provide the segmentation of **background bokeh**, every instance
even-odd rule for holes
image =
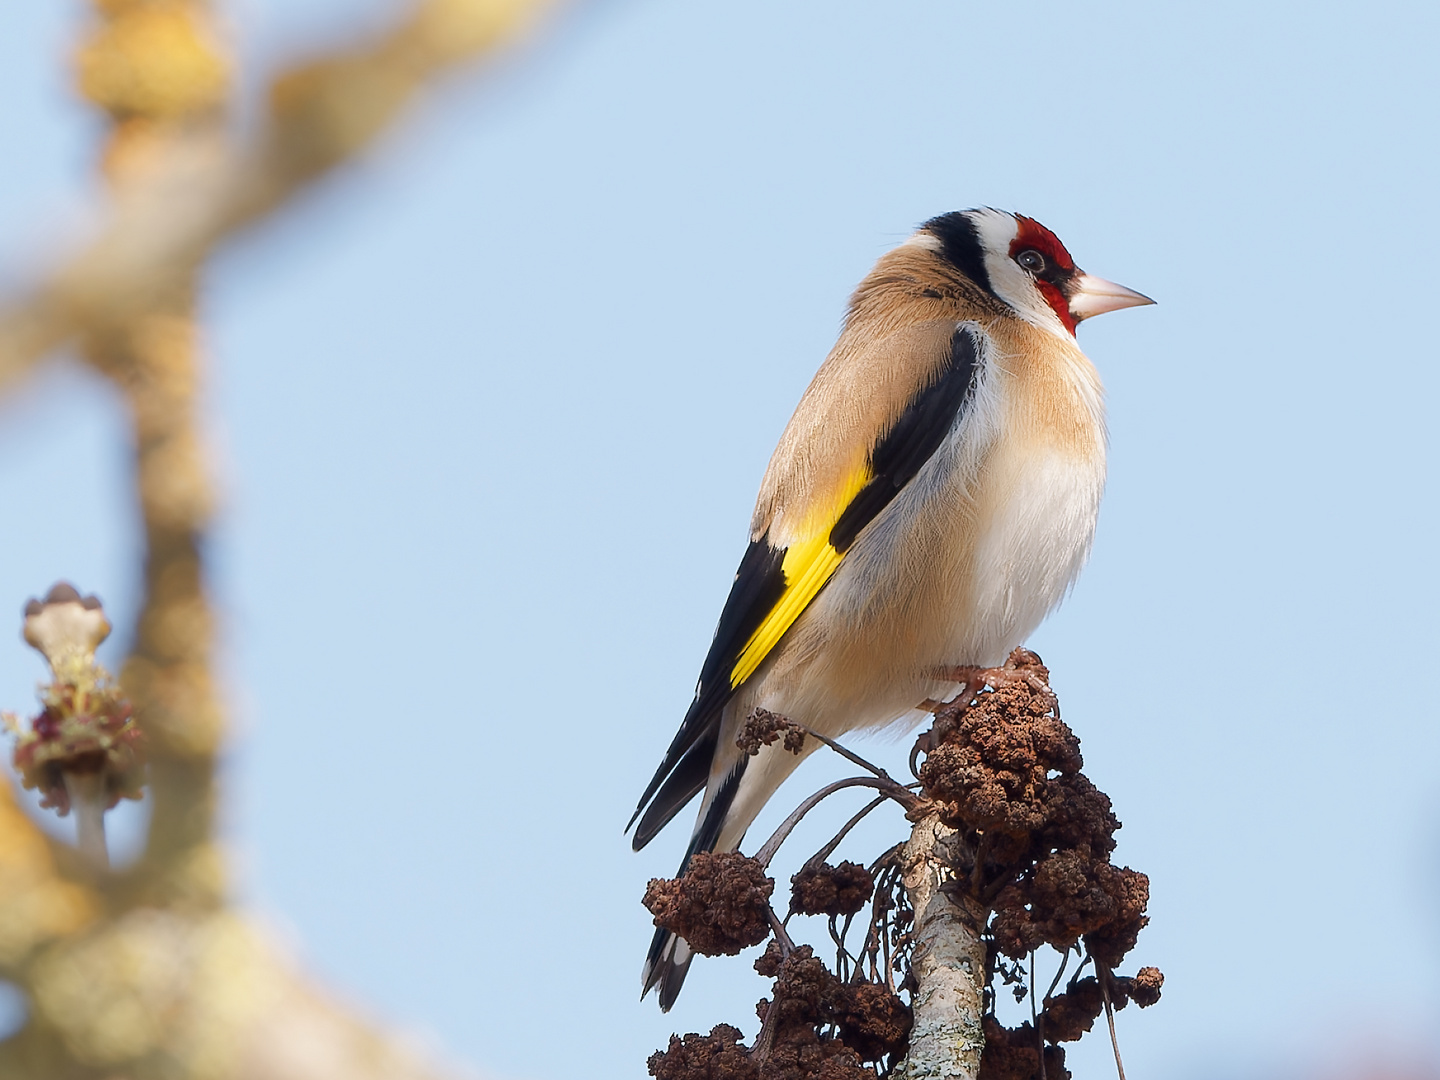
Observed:
[[[743,960],[698,962],[672,1015],[635,1000],[649,918],[637,903],[647,878],[674,871],[685,824],[634,857],[620,831],[685,706],[739,554],[756,485],[775,439],[836,331],[846,295],[876,257],[931,214],[983,203],[1020,210],[1056,229],[1083,267],[1145,291],[1160,305],[1086,323],[1080,338],[1107,380],[1112,474],[1093,560],[1070,601],[1035,637],[1096,779],[1125,823],[1117,859],[1151,874],[1153,922],[1131,959],[1167,973],[1163,1004],[1119,1017],[1129,1072],[1153,1080],[1323,1073],[1344,1063],[1398,1062],[1421,1074],[1440,1011],[1440,735],[1435,698],[1436,247],[1440,14],[1422,3],[1112,4],[613,2],[574,8],[502,68],[452,83],[386,153],[333,182],[221,259],[206,287],[211,407],[226,499],[215,555],[236,736],[228,763],[227,818],[239,892],[342,992],[497,1078],[634,1077],[669,1034],[734,1021],[750,1035],[763,983]],[[138,546],[118,402],[76,369],[53,369],[0,407],[0,610],[64,577],[100,594],[121,630],[107,649],[118,659],[138,594]],[[0,14],[0,274],[11,280],[84,229],[98,124],[71,96],[67,66],[79,5],[29,2]],[[255,70],[386,18],[379,0],[237,0],[224,14],[238,54]],[[0,705],[28,708],[42,663],[18,643],[0,653]],[[868,857],[904,834],[899,814],[877,815],[844,851]],[[1099,1032],[1071,1054],[1079,1075],[1106,1075],[1109,1049]],[[786,791],[795,798],[840,767],[817,755]],[[122,855],[145,808],[127,807],[115,825]],[[908,742],[859,746],[900,770]],[[786,872],[824,837],[819,823],[794,842]]]

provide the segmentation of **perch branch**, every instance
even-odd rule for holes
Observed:
[[[957,861],[948,849],[961,840],[959,834],[931,814],[915,824],[901,857],[904,884],[915,915],[911,967],[917,985],[913,999],[914,1018],[908,1054],[891,1075],[897,1080],[976,1080],[985,1043],[982,1026],[986,951],[980,936],[987,913],[971,900],[954,898],[944,887]]]

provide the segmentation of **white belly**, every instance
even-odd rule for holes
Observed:
[[[1069,591],[1088,556],[1093,539],[1104,480],[1103,460],[1086,462],[1058,451],[1014,453],[994,462],[981,511],[968,603],[954,630],[957,649],[982,666],[999,665],[1016,645],[1022,644]]]

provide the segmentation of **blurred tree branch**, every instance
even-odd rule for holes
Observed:
[[[548,0],[422,0],[387,34],[284,71],[272,83],[258,129],[242,138],[227,131],[219,110],[225,63],[204,31],[199,5],[157,0],[99,0],[97,6],[112,14],[100,37],[81,53],[81,88],[116,118],[117,128],[107,159],[117,183],[113,211],[92,240],[0,310],[0,387],[10,385],[49,353],[87,335],[109,335],[141,313],[163,307],[224,241],[287,204],[317,179],[354,158],[390,128],[428,85],[452,70],[489,55],[524,32],[553,4]]]
[[[190,0],[95,0],[96,22],[77,59],[79,87],[113,121],[102,164],[114,197],[108,217],[93,239],[0,309],[0,388],[9,387],[60,347],[71,346],[124,392],[134,428],[136,488],[145,534],[144,601],[121,681],[144,735],[153,808],[146,850],[136,866],[115,872],[44,835],[16,805],[8,785],[0,782],[0,974],[25,990],[31,1011],[25,1028],[0,1044],[0,1074],[13,1080],[82,1077],[346,1078],[439,1076],[431,1067],[330,1002],[290,967],[261,931],[228,908],[224,860],[214,841],[215,763],[224,735],[224,711],[212,675],[213,613],[206,591],[203,541],[215,501],[196,401],[202,370],[193,306],[197,279],[209,257],[231,237],[275,212],[320,177],[352,160],[394,124],[428,84],[455,67],[487,57],[526,29],[550,5],[544,0],[421,0],[387,34],[285,71],[273,82],[259,127],[243,138],[228,124],[225,105],[231,69],[201,3]]]

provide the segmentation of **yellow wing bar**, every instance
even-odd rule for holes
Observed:
[[[838,568],[845,556],[829,543],[830,531],[845,509],[873,475],[868,467],[861,467],[850,476],[828,514],[814,515],[818,520],[810,536],[791,545],[786,549],[782,564],[786,587],[780,598],[745,644],[732,668],[729,681],[732,689],[737,688],[757,669]]]

